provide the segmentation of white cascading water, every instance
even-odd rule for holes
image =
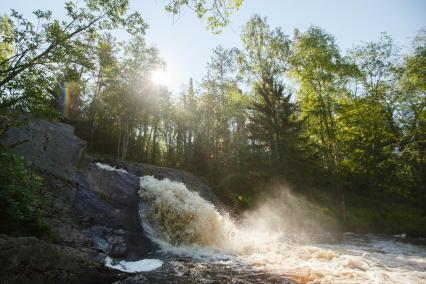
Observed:
[[[151,176],[145,176],[140,178],[141,188],[139,192],[141,199],[140,214],[143,225],[149,236],[165,250],[194,257],[201,257],[212,264],[224,261],[235,269],[248,264],[253,270],[265,271],[305,283],[331,283],[426,283],[426,248],[370,235],[362,236],[346,234],[344,242],[332,244],[298,244],[286,242],[280,227],[273,224],[286,217],[279,212],[273,213],[278,208],[264,207],[249,215],[242,225],[235,224],[228,215],[220,212],[210,203],[194,192],[189,191],[184,184],[166,180],[158,180]]]
[[[166,179],[162,180],[158,180],[151,176],[145,176],[140,178],[141,188],[139,193],[143,201],[140,211],[141,218],[147,231],[157,242],[170,244],[176,246],[185,246],[196,245],[208,247],[225,248],[230,248],[230,237],[236,230],[235,226],[227,216],[219,213],[213,205],[205,200],[196,193],[189,191],[184,184],[180,183],[172,182]]]

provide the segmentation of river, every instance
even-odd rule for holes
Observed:
[[[141,273],[131,279],[136,282],[165,283],[426,283],[426,239],[409,239],[405,235],[391,236],[372,234],[329,234],[325,233],[293,234],[288,230],[282,231],[277,224],[277,216],[269,214],[250,214],[247,220],[237,223],[199,195],[186,189],[185,185],[178,183],[146,176],[141,178],[141,202],[140,213],[143,226],[152,240],[159,244],[161,249],[146,257],[152,269],[141,269]],[[135,262],[115,264],[115,267],[125,271]]]

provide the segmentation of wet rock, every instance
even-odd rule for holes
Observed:
[[[201,195],[200,196],[214,204],[218,204],[218,200],[217,196],[213,193],[212,189],[208,186],[206,181],[203,179],[183,170],[179,170],[170,168],[160,167],[152,165],[139,163],[129,163],[124,166],[128,171],[138,176],[151,175],[158,179],[162,180],[167,178],[168,180],[184,183],[189,190],[197,192]]]
[[[94,164],[90,164],[87,168],[81,171],[82,176],[84,176],[88,186],[95,192],[99,194],[103,198],[110,203],[115,205],[120,208],[127,207],[138,204],[138,196],[137,192],[139,188],[139,177],[133,174],[119,171],[110,171],[100,168]]]
[[[26,237],[14,238],[0,235],[0,283],[105,283],[120,279],[116,271],[108,269],[100,263],[93,261],[89,255],[74,248],[47,243],[32,237]]]
[[[116,283],[123,284],[127,284],[144,283],[149,283],[147,278],[142,274],[140,274],[130,277],[127,278],[121,281],[120,281]],[[150,282],[153,283],[155,282]]]
[[[77,190],[75,184],[69,182],[55,176],[43,173],[42,175],[49,200],[45,202],[47,214],[47,220],[51,228],[52,232],[60,243],[67,246],[71,246],[82,250],[87,249],[91,249],[92,240],[83,234],[83,227],[81,226],[79,221],[81,216],[74,206],[76,192]]]
[[[139,197],[137,192],[139,188],[139,178],[132,174],[101,169],[92,164],[80,172],[78,178],[78,187],[75,198],[75,204],[76,208],[85,219],[91,220],[86,226],[84,234],[94,241],[96,248],[100,251],[113,257],[136,259],[157,248],[145,234],[139,220]]]
[[[33,120],[24,127],[9,129],[1,143],[11,146],[14,151],[33,163],[43,177],[47,192],[52,198],[52,203],[47,206],[47,220],[57,240],[56,244],[47,243],[36,238],[17,238],[0,236],[0,283],[109,283],[122,278],[120,274],[104,267],[104,260],[107,255],[117,259],[137,260],[158,249],[158,245],[154,244],[146,235],[140,223],[139,216],[140,199],[138,192],[140,185],[139,176],[152,175],[160,179],[167,178],[171,180],[185,183],[190,190],[199,192],[201,196],[214,203],[218,200],[203,180],[187,172],[178,170],[137,163],[119,164],[129,172],[107,170],[97,167],[93,158],[83,155],[87,143],[74,135],[72,126],[62,123],[43,120]],[[135,279],[136,282],[144,281],[142,277]]]
[[[8,130],[2,143],[12,148],[17,153],[24,157],[26,160],[30,161],[37,167],[45,171],[70,181],[75,181],[75,175],[77,167],[83,156],[87,142],[74,135],[74,128],[70,125],[58,122],[52,122],[45,120],[36,120],[31,120],[29,124],[16,128],[12,128]]]

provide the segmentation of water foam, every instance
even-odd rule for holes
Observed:
[[[136,261],[126,261],[122,260],[118,262],[114,262],[109,256],[105,260],[105,266],[118,270],[125,272],[131,273],[140,272],[146,272],[154,270],[162,266],[163,262],[157,259],[144,259]]]
[[[199,245],[204,247],[221,248],[229,247],[229,241],[235,227],[228,216],[219,213],[217,209],[211,204],[198,195],[198,193],[189,191],[184,184],[170,181],[167,179],[159,180],[151,176],[145,176],[140,179],[141,188],[139,193],[143,201],[143,206],[140,207],[140,212],[143,223],[146,230],[156,241],[164,245],[168,243],[177,246]]]
[[[344,234],[345,242],[334,244],[295,244],[284,241],[285,227],[274,224],[286,216],[273,213],[273,208],[262,209],[255,214],[248,214],[247,219],[239,224],[234,223],[226,213],[222,213],[210,203],[194,192],[189,191],[184,184],[166,180],[158,180],[151,176],[145,176],[140,179],[141,188],[139,192],[142,199],[140,210],[141,220],[150,237],[161,245],[164,250],[208,262],[212,265],[225,262],[236,270],[249,266],[253,270],[265,271],[292,279],[299,282],[337,283],[426,283],[426,248],[372,236],[362,237],[352,234]]]
[[[105,164],[97,162],[98,163],[95,163],[96,166],[101,169],[109,171],[121,172],[122,173],[127,173],[127,171],[123,169],[114,167],[107,164]]]

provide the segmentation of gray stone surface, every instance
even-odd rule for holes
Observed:
[[[77,167],[83,156],[86,145],[85,141],[74,135],[74,128],[70,125],[58,122],[52,122],[45,120],[40,120],[31,120],[29,124],[23,126],[18,128],[12,128],[8,130],[2,143],[6,145],[16,145],[12,149],[40,169],[70,181],[74,182]]]
[[[110,283],[120,278],[115,271],[107,268],[101,264],[92,260],[88,254],[75,248],[66,246],[47,243],[32,237],[26,237],[14,238],[3,235],[0,235],[0,283]]]
[[[197,191],[203,197],[215,203],[218,200],[203,180],[187,172],[173,169],[144,164],[107,161],[105,163],[125,169],[129,172],[110,171],[97,167],[93,158],[84,155],[86,142],[74,135],[73,127],[63,123],[40,120],[33,120],[26,126],[9,129],[5,138],[0,143],[11,145],[14,151],[33,163],[41,172],[47,192],[52,198],[52,204],[47,207],[47,221],[51,226],[52,232],[58,239],[56,244],[47,243],[36,238],[19,238],[0,236],[0,283],[109,283],[129,276],[117,271],[113,271],[104,267],[104,260],[107,255],[117,259],[137,260],[142,258],[159,248],[145,234],[139,219],[139,206],[141,201],[138,192],[140,185],[139,176],[152,175],[159,179],[168,179],[185,183],[190,190]]]
[[[87,222],[83,233],[95,242],[96,249],[113,257],[122,258],[128,258],[137,259],[158,247],[146,236],[140,223],[138,208],[140,200],[137,192],[139,188],[139,178],[132,174],[105,170],[99,168],[93,164],[91,164],[79,173],[78,178],[78,187],[75,198],[75,208],[79,213]]]
[[[123,167],[127,170],[137,176],[151,175],[160,180],[165,179],[170,179],[168,180],[184,183],[189,190],[193,191],[198,192],[200,196],[214,204],[218,204],[218,199],[210,187],[205,180],[186,171],[169,168],[161,167],[148,164],[136,163],[128,163]]]

